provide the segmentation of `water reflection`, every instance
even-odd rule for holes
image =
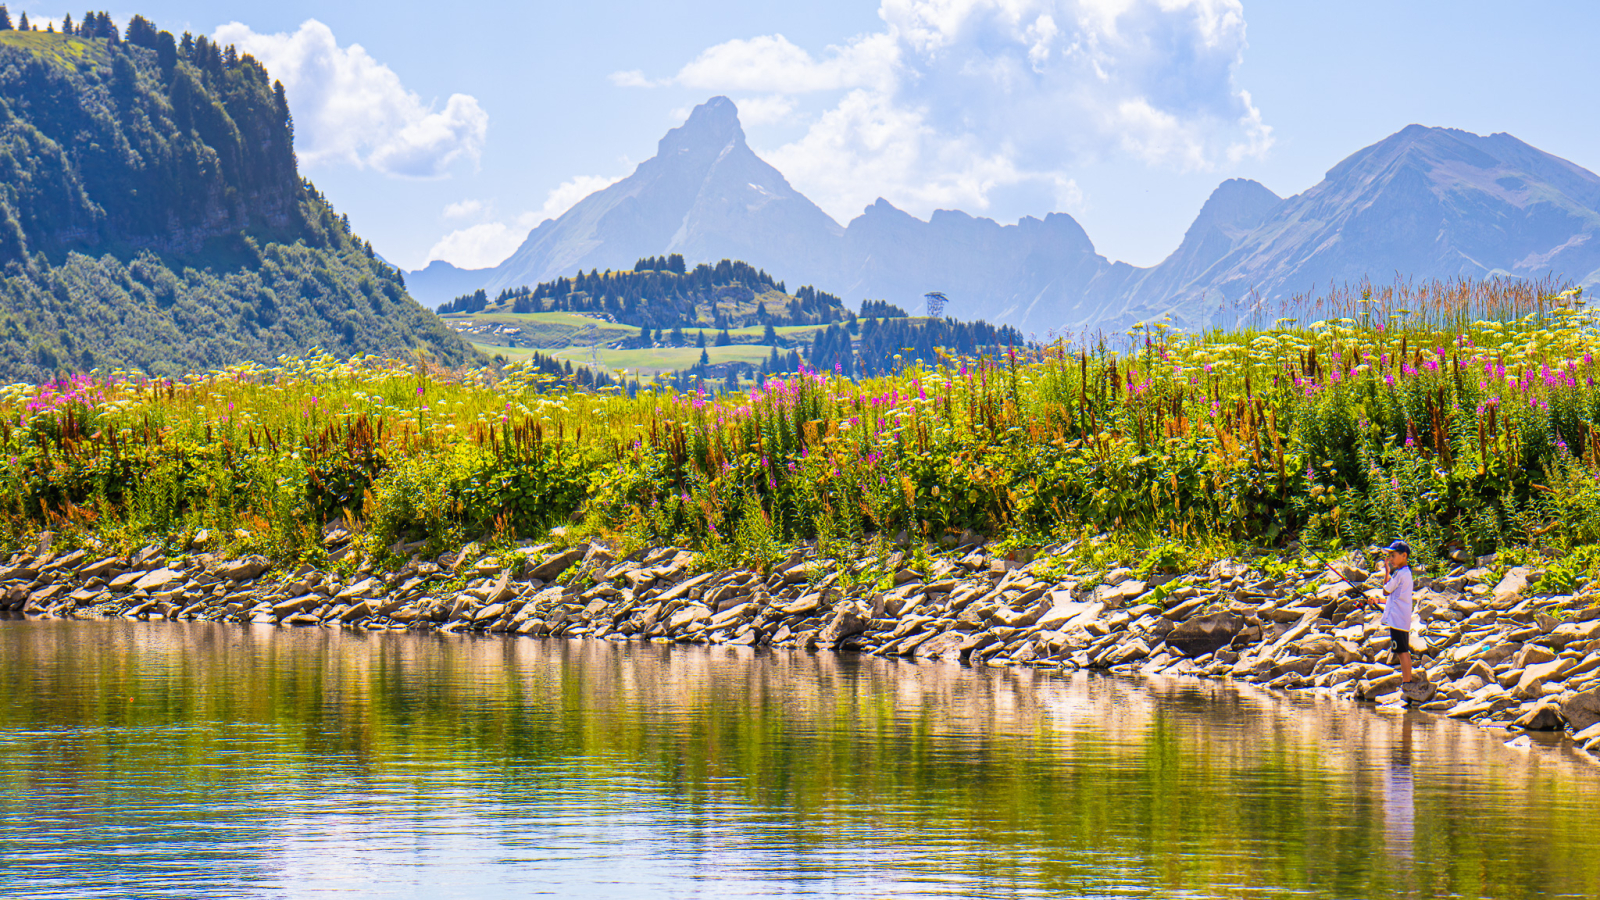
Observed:
[[[1519,752],[1475,728],[1416,714],[1394,716],[1328,699],[1293,699],[1252,688],[1174,679],[1129,680],[754,650],[188,625],[29,622],[0,624],[0,753],[0,894],[109,894],[245,896],[342,892],[377,895],[521,896],[532,886],[563,895],[672,897],[705,894],[869,896],[1434,896],[1600,895],[1596,768],[1559,746]]]
[[[1408,714],[1402,719],[1400,739],[1391,752],[1384,782],[1384,817],[1387,850],[1396,865],[1409,864],[1412,858],[1414,838],[1414,782],[1412,770],[1412,753],[1413,715]]]

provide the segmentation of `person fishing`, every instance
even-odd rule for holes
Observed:
[[[1384,563],[1385,579],[1382,624],[1390,629],[1390,656],[1398,661],[1402,672],[1401,691],[1410,700],[1413,677],[1410,635],[1412,616],[1413,575],[1409,563],[1410,547],[1405,541],[1397,539],[1386,548]],[[1369,597],[1369,603],[1377,605],[1379,601]]]
[[[1409,562],[1410,546],[1403,540],[1397,539],[1384,549],[1384,601],[1366,597],[1370,605],[1382,605],[1385,610],[1380,623],[1390,629],[1390,657],[1399,663],[1402,675],[1401,690],[1408,703],[1412,700],[1413,676],[1410,637],[1412,614],[1413,577]],[[1337,568],[1323,560],[1329,572],[1336,578],[1356,588]]]

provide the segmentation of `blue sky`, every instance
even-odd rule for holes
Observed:
[[[719,93],[736,99],[753,148],[843,224],[879,195],[923,218],[936,208],[957,208],[1005,222],[1062,210],[1080,220],[1102,254],[1144,266],[1169,254],[1211,190],[1226,177],[1254,177],[1282,196],[1306,190],[1341,158],[1415,121],[1485,133],[1504,131],[1593,170],[1600,170],[1600,118],[1594,114],[1589,36],[1600,30],[1600,3],[1244,2],[1237,0],[890,0],[793,4],[677,2],[381,4],[155,0],[109,11],[120,23],[139,12],[168,30],[212,34],[256,52],[289,87],[303,169],[381,254],[410,269],[438,256],[468,266],[498,262],[541,219],[633,169],[693,105]],[[85,11],[46,2],[9,3],[37,20]]]

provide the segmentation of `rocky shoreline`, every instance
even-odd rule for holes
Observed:
[[[1376,597],[1380,575],[1342,564],[1343,582],[1316,568],[1278,565],[1270,576],[1246,561],[1222,560],[1203,572],[1139,580],[1125,567],[1085,576],[1058,572],[1046,554],[1028,563],[1008,560],[979,545],[956,558],[924,560],[921,571],[891,556],[892,589],[845,585],[834,562],[799,549],[764,577],[751,570],[703,571],[698,553],[662,547],[619,559],[601,544],[531,546],[480,558],[472,548],[380,573],[364,565],[345,577],[307,567],[282,572],[260,555],[228,560],[206,552],[169,557],[153,546],[129,557],[51,551],[46,541],[0,566],[0,608],[29,616],[225,622],[377,630],[429,630],[612,640],[788,647],[958,662],[1236,679],[1288,691],[1312,691],[1388,705],[1401,705],[1400,672],[1383,662],[1388,634],[1357,591]],[[1567,733],[1588,752],[1600,755],[1600,596],[1538,594],[1539,571],[1515,568],[1494,578],[1490,560],[1463,560],[1445,578],[1419,579],[1414,603],[1424,628],[1415,634],[1420,709],[1490,727]],[[329,538],[338,557],[349,535]]]

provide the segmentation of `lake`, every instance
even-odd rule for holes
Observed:
[[[1508,735],[1434,717],[1212,682],[911,664],[863,657],[684,646],[217,625],[12,620],[0,622],[0,896],[257,897],[348,895],[391,897],[1166,897],[1547,897],[1600,895],[1600,769],[1559,739],[1507,747]]]

